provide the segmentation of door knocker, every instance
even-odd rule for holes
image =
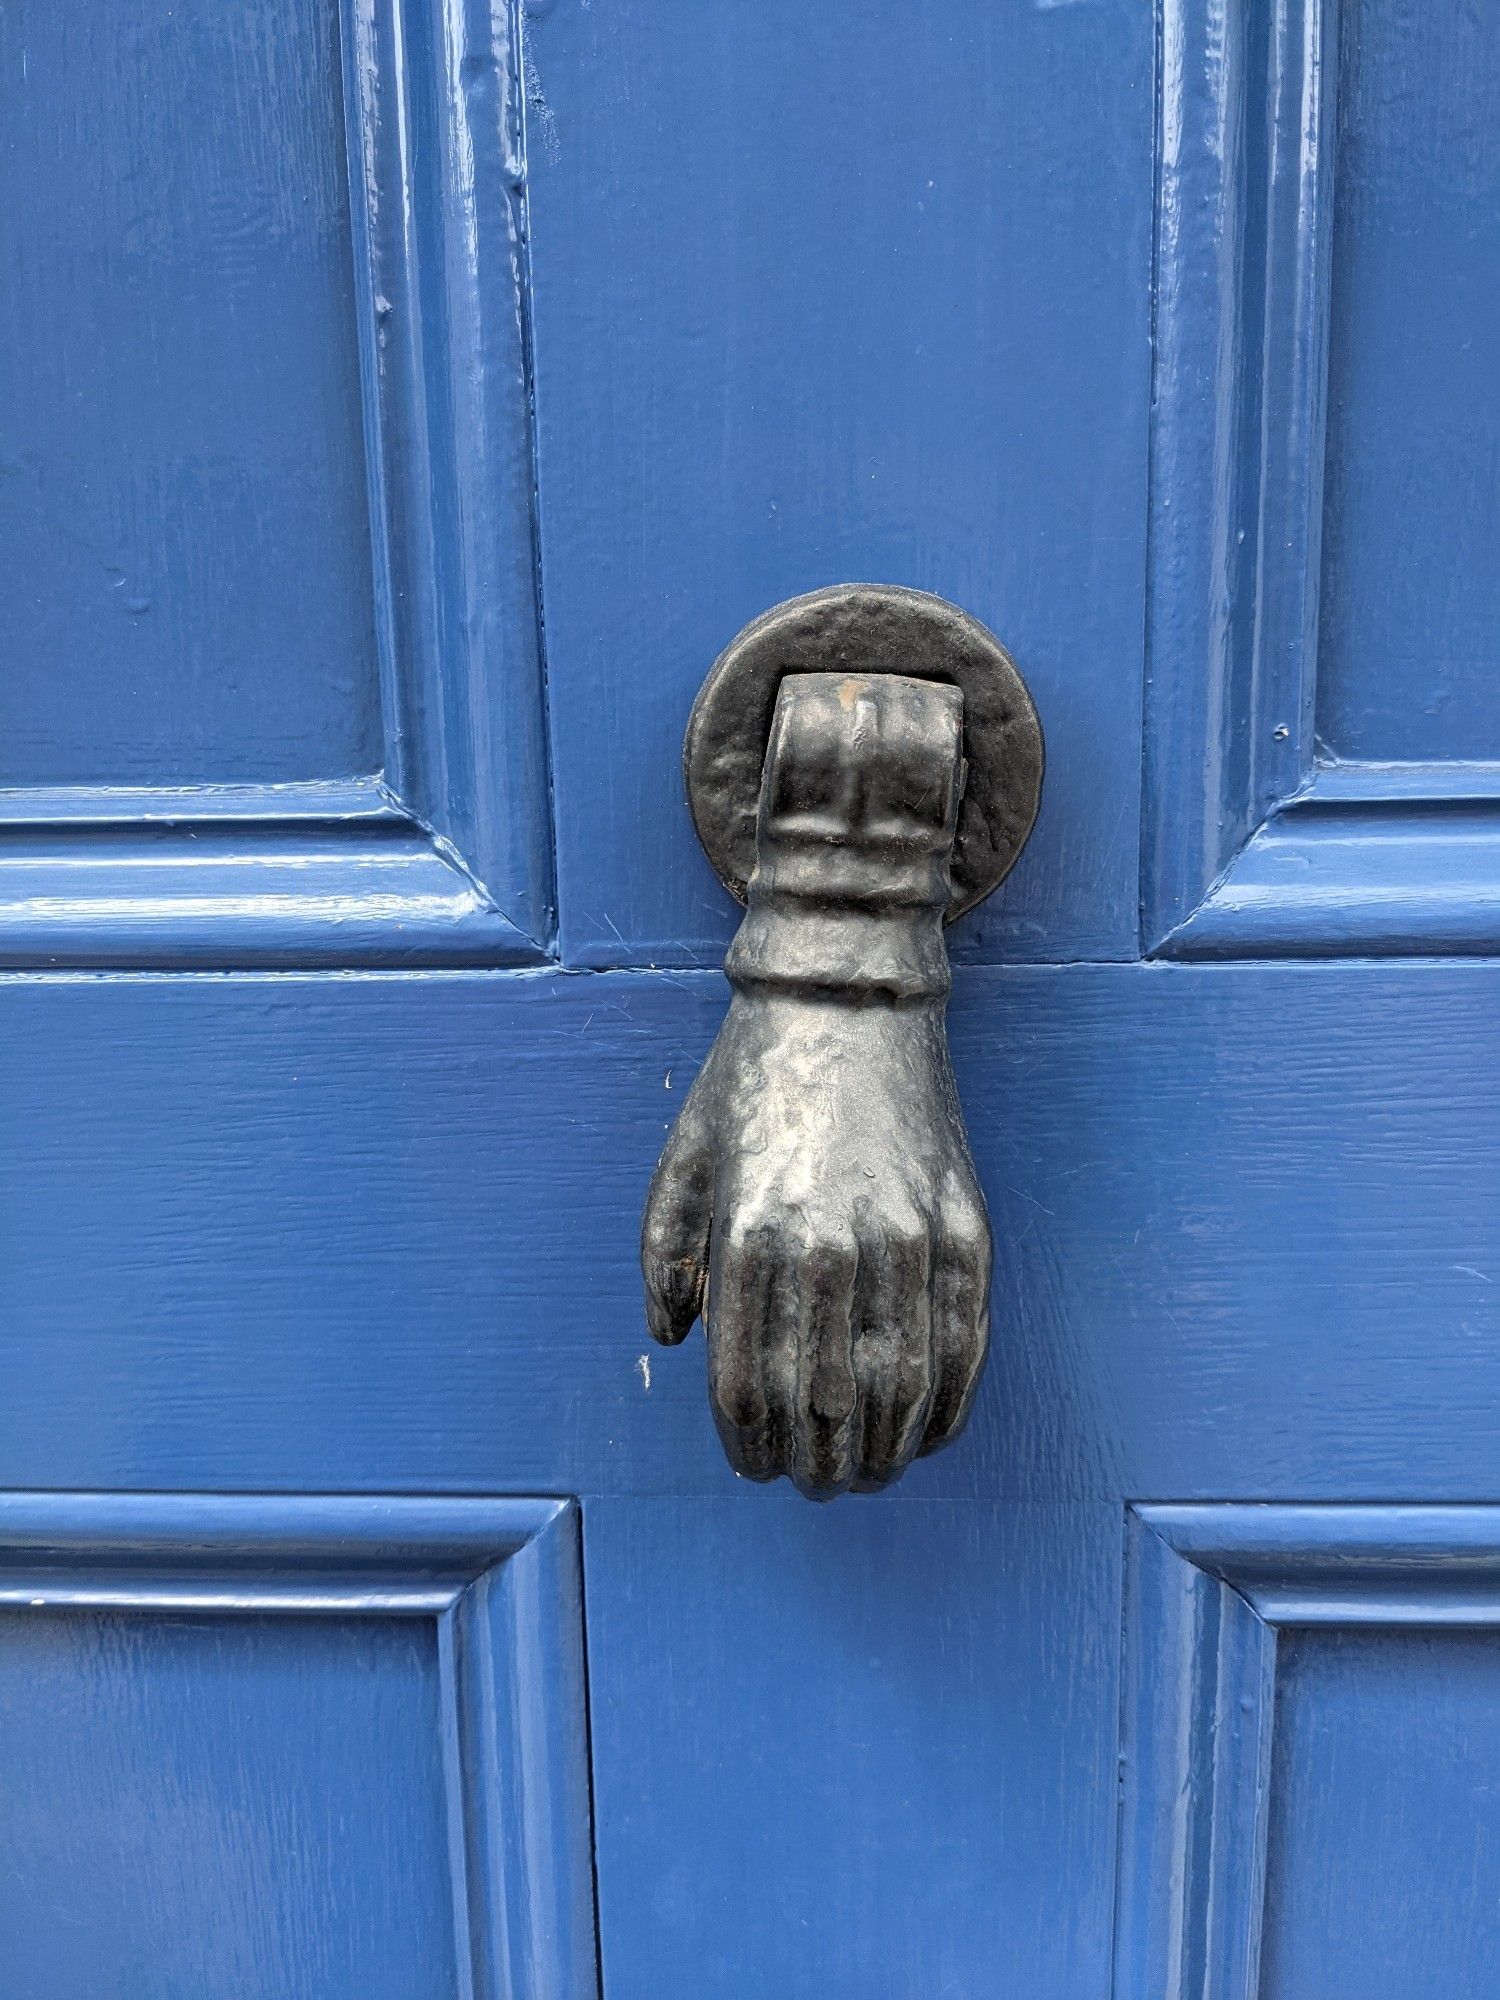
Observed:
[[[990,894],[1013,865],[1036,817],[1043,767],[1042,733],[1027,688],[1006,652],[980,624],[941,599],[893,586],[843,585],[786,602],[750,624],[715,662],[691,713],[683,758],[689,802],[701,842],[724,883],[748,908],[724,964],[733,991],[728,1015],[665,1146],[647,1201],[641,1246],[651,1332],[671,1346],[704,1315],[714,1418],[734,1469],[759,1481],[786,1474],[811,1498],[878,1489],[962,1430],[986,1356],[992,1241],[949,1062],[944,1010],[951,982],[942,926]]]

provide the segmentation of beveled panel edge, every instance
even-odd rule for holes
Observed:
[[[1245,0],[1161,0],[1155,318],[1141,924],[1142,956],[1169,959],[1484,955],[1500,950],[1500,837],[1493,766],[1359,767],[1320,760],[1314,724],[1340,0],[1291,0],[1268,15]]]
[[[445,1787],[456,1943],[465,1993],[496,2000],[546,1993],[560,2000],[598,2000],[578,1503],[571,1498],[166,1494],[0,1491],[0,1611],[100,1610],[166,1614],[427,1617],[435,1623],[441,1707],[437,1721]]]
[[[1267,817],[1187,919],[1157,941],[1154,956],[1166,959],[1311,957],[1484,956],[1500,952],[1500,798],[1354,799],[1344,802],[1310,793]]]
[[[495,908],[545,953],[556,935],[552,820],[532,428],[530,258],[517,0],[438,0],[428,9],[405,9],[394,0],[340,0],[362,380],[386,749],[385,779],[396,799],[452,850]]]
[[[393,0],[338,0],[385,753],[381,774],[287,785],[47,786],[0,794],[0,966],[15,969],[209,969],[536,965],[553,959],[556,924],[530,420],[529,292],[518,8],[458,0],[410,11]]]
[[[1320,549],[1330,275],[1337,0],[1293,0],[1268,11],[1247,0],[1160,0],[1158,143],[1154,261],[1153,393],[1140,930],[1146,956],[1191,916],[1264,818],[1302,784],[1314,759],[1312,677]]]
[[[1267,1841],[1267,1814],[1275,1677],[1275,1634],[1232,1587],[1185,1556],[1154,1531],[1148,1509],[1127,1509],[1120,1743],[1120,1795],[1112,2000],[1257,2000]]]
[[[502,914],[449,846],[404,813],[361,809],[342,817],[243,819],[234,813],[97,822],[82,818],[0,826],[0,967],[18,970],[155,970],[332,969],[368,966],[507,966],[545,963],[549,953]]]

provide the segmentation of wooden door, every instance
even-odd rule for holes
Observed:
[[[449,1996],[995,2000],[1435,2000],[1499,1983],[1500,1097],[1500,351],[1500,16],[1462,0],[931,0],[762,0],[124,0],[92,11],[13,0],[0,18],[10,119],[1,528],[11,643],[0,687],[0,1985],[8,2000],[449,2000]],[[635,1239],[651,1165],[721,1016],[732,909],[695,844],[676,778],[687,708],[717,649],[777,599],[854,577],[938,591],[997,630],[1032,686],[1050,753],[1040,822],[1005,888],[954,931],[953,1051],[998,1245],[992,1362],[966,1437],[884,1495],[818,1507],[729,1473],[707,1412],[701,1341],[667,1355],[645,1337]]]

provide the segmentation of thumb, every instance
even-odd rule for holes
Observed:
[[[685,1337],[701,1310],[706,1282],[714,1171],[709,1128],[701,1106],[701,1095],[695,1085],[682,1109],[653,1176],[644,1215],[641,1250],[649,1330],[662,1344],[675,1345]]]

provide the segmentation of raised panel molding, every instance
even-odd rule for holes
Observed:
[[[1257,2000],[1261,1971],[1279,1636],[1287,1630],[1500,1628],[1500,1506],[1138,1505],[1127,1516],[1125,1654],[1122,1699],[1122,1786],[1114,1996],[1120,2000]]]
[[[1490,953],[1500,946],[1500,786],[1491,763],[1386,765],[1319,761],[1314,725],[1340,30],[1340,1],[1162,0],[1144,816],[1141,894],[1143,952],[1167,958]]]
[[[11,1615],[114,1612],[217,1617],[418,1619],[435,1625],[440,1715],[430,1755],[442,1767],[458,1988],[470,2000],[597,2000],[577,1507],[569,1500],[34,1493],[0,1493],[0,1609]]]
[[[545,707],[533,511],[524,159],[515,9],[455,0],[409,10],[394,0],[339,0],[384,747],[382,771],[350,782],[182,787],[56,787],[0,791],[0,966],[134,968],[528,964],[552,956],[555,922]]]

